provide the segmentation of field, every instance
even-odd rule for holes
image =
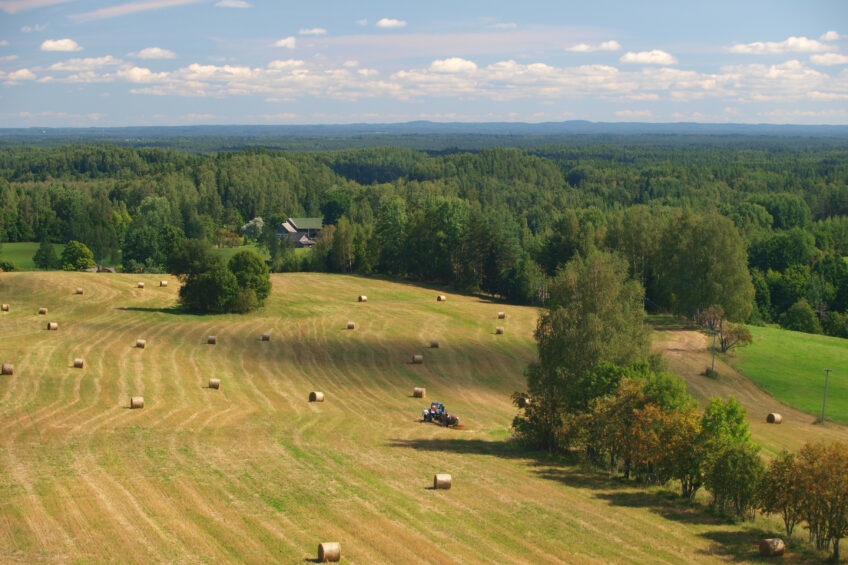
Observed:
[[[0,259],[11,261],[20,270],[28,271],[36,268],[33,262],[33,258],[39,246],[39,242],[26,242],[22,243],[4,243],[0,249]],[[57,255],[61,255],[65,245],[57,244],[55,248]]]
[[[538,311],[417,286],[356,277],[315,274],[273,275],[274,290],[263,310],[246,316],[192,316],[174,310],[178,282],[168,276],[40,272],[0,274],[0,300],[13,308],[0,316],[0,361],[15,363],[14,375],[0,377],[0,562],[199,562],[300,563],[314,559],[319,541],[340,541],[346,563],[662,563],[757,561],[755,543],[764,535],[779,533],[777,521],[732,525],[668,496],[613,480],[569,462],[519,451],[506,441],[515,411],[507,396],[523,386],[522,369],[536,354],[532,334]],[[840,425],[815,426],[788,410],[785,425],[765,427],[751,408],[770,409],[768,396],[736,375],[713,381],[696,375],[707,355],[702,334],[665,328],[654,343],[697,394],[738,392],[751,413],[754,435],[772,450],[818,437],[848,437]],[[461,429],[450,430],[418,421],[429,400],[441,400],[461,418]],[[452,490],[431,490],[434,473],[452,473]],[[144,410],[128,410],[130,395],[144,395]],[[307,403],[311,390],[324,391],[325,403]],[[427,400],[411,398],[414,386],[427,387]],[[222,379],[221,390],[205,388],[210,376]],[[793,550],[783,561],[798,562],[808,557]],[[409,363],[414,352],[425,355],[421,366]],[[75,357],[85,358],[86,369],[73,369]],[[59,331],[45,331],[46,321],[58,321]],[[137,339],[147,339],[147,349],[134,348]],[[50,308],[48,317],[35,314],[41,306]],[[427,347],[431,339],[441,340],[438,350]],[[208,335],[217,335],[218,345],[207,345]],[[436,303],[436,294],[447,294],[448,302]],[[259,341],[263,332],[271,332],[270,342]]]
[[[848,375],[845,371],[848,364],[848,343],[844,339],[769,328],[750,327],[754,340],[753,344],[739,351],[737,365],[741,372],[766,391],[789,405],[812,415],[820,417],[825,383],[825,368],[833,369],[829,377],[826,418],[844,424],[848,423]]]

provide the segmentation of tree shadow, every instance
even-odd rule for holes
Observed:
[[[201,315],[205,315],[207,314],[187,311],[177,306],[173,306],[171,307],[116,307],[115,309],[123,311],[148,312],[156,312],[165,314],[182,316],[189,315],[196,316]]]

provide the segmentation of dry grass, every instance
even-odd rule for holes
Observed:
[[[0,562],[253,563],[301,563],[314,559],[318,540],[336,540],[344,546],[344,563],[670,563],[756,560],[758,540],[772,536],[714,520],[682,504],[662,503],[639,488],[612,483],[556,461],[519,452],[503,444],[516,411],[508,396],[524,385],[523,369],[536,353],[532,335],[538,310],[511,306],[509,336],[492,335],[492,304],[476,297],[450,295],[450,309],[434,302],[432,290],[354,277],[313,274],[274,275],[274,289],[263,310],[249,315],[197,316],[174,313],[177,287],[142,293],[133,288],[138,276],[36,272],[4,274],[0,280],[0,301],[16,303],[0,325],[1,354],[18,369],[0,382]],[[803,425],[786,409],[782,426],[767,426],[764,416],[780,407],[739,382],[756,438],[773,437],[774,445],[797,445],[804,437],[845,436],[843,428]],[[417,422],[427,402],[408,395],[418,385],[461,417],[465,429],[455,430]],[[357,309],[357,332],[342,330],[354,307],[349,288],[358,288],[380,307]],[[426,365],[409,365],[409,355],[436,334],[451,346],[429,352]],[[50,305],[64,331],[46,333],[34,314],[41,303]],[[435,471],[445,469],[459,480],[448,492],[427,489]],[[228,385],[217,392],[201,386],[196,375],[218,374]],[[216,331],[227,347],[209,348],[198,338]],[[306,394],[317,387],[327,394],[327,403],[306,403]],[[665,336],[672,349],[697,343],[687,336]],[[143,394],[148,402],[143,410],[127,410],[130,396]],[[139,335],[156,345],[148,352],[131,347]],[[86,371],[68,369],[68,359],[85,358]],[[86,300],[75,299],[67,290],[85,284]],[[269,330],[275,337],[271,345],[256,337]],[[152,287],[159,283],[156,275],[140,275]],[[705,386],[732,388],[723,378]]]

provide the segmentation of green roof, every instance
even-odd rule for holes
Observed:
[[[311,218],[290,218],[289,220],[291,224],[293,224],[296,229],[301,230],[310,230],[308,229],[318,230],[322,229],[323,225],[323,217],[313,217]]]

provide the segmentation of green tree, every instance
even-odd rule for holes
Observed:
[[[769,462],[765,475],[761,483],[758,495],[759,505],[762,512],[780,514],[784,522],[787,537],[791,538],[795,526],[802,517],[804,495],[800,473],[801,470],[795,455],[784,450]]]
[[[244,250],[236,253],[229,261],[228,266],[229,270],[235,275],[239,288],[253,293],[257,304],[261,305],[270,294],[271,286],[270,276],[268,267],[263,259],[253,251]]]
[[[798,301],[786,312],[781,316],[780,321],[782,327],[790,330],[814,334],[821,334],[821,326],[815,312],[807,301],[803,298]]]
[[[45,237],[41,241],[37,250],[33,257],[33,262],[37,268],[45,270],[54,270],[62,267],[62,262],[55,249],[55,246],[49,242]]]
[[[61,257],[62,269],[68,271],[77,271],[95,267],[96,264],[93,258],[93,254],[89,248],[82,243],[77,241],[70,241],[65,247]]]
[[[239,293],[238,281],[233,273],[225,266],[219,263],[208,270],[195,275],[188,276],[179,292],[180,301],[185,308],[191,311],[201,313],[222,313],[230,311]]]
[[[757,502],[757,493],[765,472],[764,464],[758,454],[759,448],[749,443],[734,443],[726,446],[709,460],[704,477],[704,484],[713,494],[713,503],[722,512],[733,511],[740,519],[752,519]]]

